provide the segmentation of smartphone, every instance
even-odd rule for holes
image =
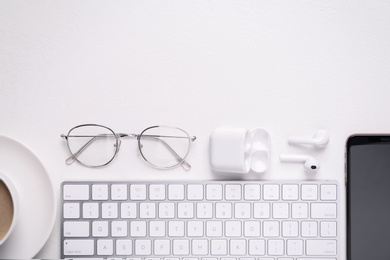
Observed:
[[[347,178],[347,260],[365,260],[369,259],[382,260],[390,260],[390,135],[354,135],[349,138],[347,142],[346,166]]]

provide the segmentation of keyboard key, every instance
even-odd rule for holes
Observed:
[[[171,246],[171,244],[170,246],[171,241],[167,239],[163,239],[159,240],[154,240],[154,254],[157,256],[166,256],[171,254],[170,250]]]
[[[164,219],[171,219],[175,217],[175,204],[173,203],[160,203],[159,206],[159,218]]]
[[[254,212],[253,214],[255,219],[266,219],[270,218],[270,204],[268,203],[254,203]]]
[[[94,240],[91,239],[85,240],[69,239],[65,239],[67,240],[64,240],[64,255],[69,256],[90,256],[94,255]]]
[[[304,247],[303,244],[303,240],[293,239],[295,240],[292,239],[288,240],[287,241],[287,255],[292,256],[299,256],[303,255],[303,251]]]
[[[179,256],[189,255],[189,240],[179,240],[175,239],[174,241],[173,239],[173,254]]]
[[[261,189],[259,184],[245,184],[244,187],[244,198],[245,200],[249,200],[253,201],[260,200]]]
[[[63,186],[63,200],[82,200],[80,201],[88,200],[89,198],[89,185],[72,185],[68,184]]]
[[[105,256],[112,255],[113,253],[113,240],[107,239],[100,239],[98,240],[97,241],[97,254],[100,255]]]
[[[320,233],[321,237],[336,237],[337,235],[337,223],[333,221],[332,222],[324,221],[322,221],[320,227]]]
[[[336,240],[306,240],[306,254],[309,256],[336,256]]]
[[[169,185],[168,186],[168,199],[171,200],[184,200],[185,197],[184,192],[184,185],[182,184],[171,184]]]
[[[115,221],[111,222],[111,236],[114,237],[127,237],[128,233],[128,222],[126,221]]]
[[[97,203],[83,203],[83,218],[86,219],[95,219],[99,217],[99,204]]]
[[[279,200],[280,197],[279,192],[280,194],[279,186],[280,185],[274,184],[264,184],[263,187],[263,199],[266,200]]]
[[[203,256],[208,255],[209,251],[208,245],[209,241],[205,239],[195,240],[197,239],[193,240],[192,241],[192,254],[195,256]]]
[[[260,256],[265,255],[265,240],[261,240],[257,239],[256,240],[252,239],[254,240],[249,240],[249,255],[254,256]]]
[[[64,233],[64,237],[89,237],[90,232],[89,229],[89,222],[85,221],[67,221],[63,223]]]
[[[273,203],[273,218],[278,219],[285,219],[289,218],[289,204],[287,203]]]
[[[302,200],[314,201],[318,199],[318,190],[317,185],[315,185],[309,184],[311,185],[304,184],[306,185],[302,185]]]
[[[116,203],[102,203],[102,218],[107,219],[114,219],[118,217],[118,207],[117,209],[118,204]]]
[[[127,193],[128,195],[127,185],[123,184],[115,184],[111,186],[111,199],[114,200],[127,200]]]
[[[289,201],[293,201],[298,200],[299,196],[298,187],[299,189],[298,185],[294,184],[289,184],[287,185],[283,185],[282,188],[282,196],[283,200]]]
[[[212,240],[211,241],[211,247],[210,245],[211,251],[211,255],[227,255],[227,240],[220,240],[214,239]]]
[[[92,199],[95,200],[108,200],[108,185],[104,184],[95,184],[97,185],[92,185]]]
[[[206,199],[209,200],[215,201],[218,200],[222,200],[223,194],[222,189],[223,191],[223,188],[221,184],[207,184],[206,187]]]
[[[334,219],[337,217],[336,210],[336,203],[312,203],[311,206],[311,218],[316,219]]]
[[[246,254],[246,240],[241,239],[239,240],[232,239],[231,241],[230,239],[230,255],[233,256],[245,256]]]
[[[131,255],[132,253],[132,240],[127,239],[123,239],[123,240],[118,239],[117,241],[116,239],[116,254],[122,256]]]
[[[273,256],[282,256],[284,253],[284,240],[269,240],[268,243],[268,255]]]
[[[292,203],[292,218],[295,219],[304,219],[308,218],[308,207],[307,203]]]
[[[92,236],[95,237],[108,237],[108,222],[106,221],[93,221],[92,224]]]
[[[131,221],[130,224],[130,233],[131,237],[146,237],[147,232],[147,228],[146,221]]]
[[[140,184],[134,184],[130,185],[130,199],[136,201],[142,200],[146,200],[146,185]]]
[[[137,204],[135,203],[121,203],[121,218],[128,219],[133,219],[137,217]]]
[[[314,221],[305,221],[301,222],[301,236],[304,237],[316,237],[318,234],[318,223]]]
[[[319,257],[321,258],[316,257],[312,258],[314,257],[306,257],[304,258],[297,258],[297,260],[338,260],[335,258],[327,258]]]
[[[217,204],[216,202],[216,210],[215,214],[217,219],[230,219],[232,216],[232,204],[230,203],[222,203],[218,202]]]
[[[142,240],[139,239],[135,240],[135,254],[141,256],[147,256],[151,255],[152,250],[151,249],[151,240]]]
[[[261,235],[261,225],[260,221],[245,221],[244,224],[244,236],[247,237],[260,237]]]
[[[168,224],[168,236],[175,237],[183,237],[185,232],[184,229],[185,225],[184,221],[169,221]]]
[[[141,219],[154,219],[156,216],[156,204],[154,203],[140,203],[140,211],[139,215]]]
[[[241,185],[237,184],[228,184],[230,185],[225,185],[225,199],[228,200],[241,200]]]
[[[192,203],[178,203],[178,218],[183,219],[189,219],[194,217],[194,204]]]
[[[236,203],[234,204],[235,212],[235,218],[238,219],[249,219],[251,215],[250,203]]]
[[[298,237],[299,231],[299,225],[297,221],[283,221],[282,224],[282,236],[285,237],[289,238],[294,237]]]
[[[204,222],[202,221],[188,221],[187,224],[187,232],[188,237],[202,237],[204,234]]]
[[[163,184],[153,184],[149,186],[149,192],[150,192],[149,196],[150,200],[165,200],[166,196],[165,191],[165,185]]]
[[[242,234],[242,221],[226,221],[225,224],[225,233],[226,237],[240,237]]]
[[[206,224],[206,236],[209,237],[222,237],[223,231],[223,225],[222,221],[207,221]]]
[[[63,206],[63,215],[65,219],[78,219],[80,216],[80,204],[78,203],[64,203]]]
[[[203,200],[204,196],[203,195],[204,189],[202,184],[190,184],[188,185],[187,186],[187,199],[190,200],[197,200],[195,201]]]
[[[326,201],[333,201],[337,199],[337,189],[336,185],[321,185],[321,200]]]
[[[264,221],[263,224],[263,236],[266,237],[278,237],[280,234],[280,225],[278,221]]]
[[[213,216],[213,204],[211,203],[197,203],[197,218],[202,219],[211,219]]]
[[[166,234],[166,227],[165,229],[166,222],[164,221],[150,221],[149,224],[149,228],[150,236],[153,237],[164,237]]]

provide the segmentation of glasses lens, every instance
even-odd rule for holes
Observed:
[[[141,154],[145,160],[156,167],[161,168],[171,168],[181,164],[184,160],[189,152],[190,142],[190,138],[188,134],[184,131],[178,128],[155,126],[147,129],[140,135],[139,140],[139,147]]]
[[[110,162],[114,158],[117,148],[117,140],[113,131],[103,126],[89,125],[84,126],[76,127],[69,132],[67,140],[68,140],[68,145],[71,152],[74,155],[74,159],[87,166],[97,167],[98,166],[102,166]]]

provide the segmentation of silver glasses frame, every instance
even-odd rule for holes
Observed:
[[[181,128],[161,125],[152,126],[145,129],[139,134],[127,133],[116,133],[111,129],[105,126],[97,124],[84,124],[73,127],[69,130],[67,135],[61,133],[61,138],[66,139],[67,146],[71,156],[64,161],[69,165],[76,161],[82,165],[86,167],[93,168],[98,168],[106,166],[112,162],[119,152],[121,143],[121,138],[136,138],[138,143],[138,149],[142,158],[147,163],[154,168],[161,169],[172,169],[177,167],[180,165],[187,171],[191,169],[191,165],[186,161],[188,155],[191,147],[191,143],[196,140],[196,136],[191,136],[185,131]],[[101,127],[111,132],[113,137],[115,137],[115,144],[116,149],[111,159],[107,162],[101,165],[90,165],[86,164],[79,160],[78,161],[78,156],[93,143],[96,139],[100,137],[107,136],[107,134],[97,135],[79,135],[75,136],[70,134],[74,129],[82,127],[90,127],[88,126],[97,127]],[[156,139],[158,141],[162,142],[163,145],[175,156],[178,161],[178,163],[174,165],[166,167],[159,166],[154,164],[148,160],[145,156],[142,151],[142,147],[141,140],[143,137]],[[176,152],[170,145],[159,137],[182,138],[188,139],[188,149],[185,155],[182,157],[176,153]],[[185,137],[181,136],[173,136],[151,135],[145,135],[144,133],[149,130],[157,127],[162,127],[180,130],[186,135]],[[70,147],[68,139],[70,137],[91,137],[91,139],[78,150],[73,153]]]

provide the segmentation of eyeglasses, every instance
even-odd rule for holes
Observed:
[[[180,165],[186,170],[190,170],[191,166],[186,160],[192,142],[196,140],[195,136],[190,137],[188,133],[180,128],[164,126],[152,126],[145,129],[139,134],[117,133],[105,126],[94,124],[84,124],[75,127],[70,130],[67,135],[63,134],[60,136],[67,141],[67,145],[71,156],[64,161],[69,165],[76,161],[84,166],[93,168],[108,165],[115,157],[119,151],[121,143],[121,138],[136,138],[138,141],[138,149],[143,159],[153,167],[161,169],[171,169]]]

